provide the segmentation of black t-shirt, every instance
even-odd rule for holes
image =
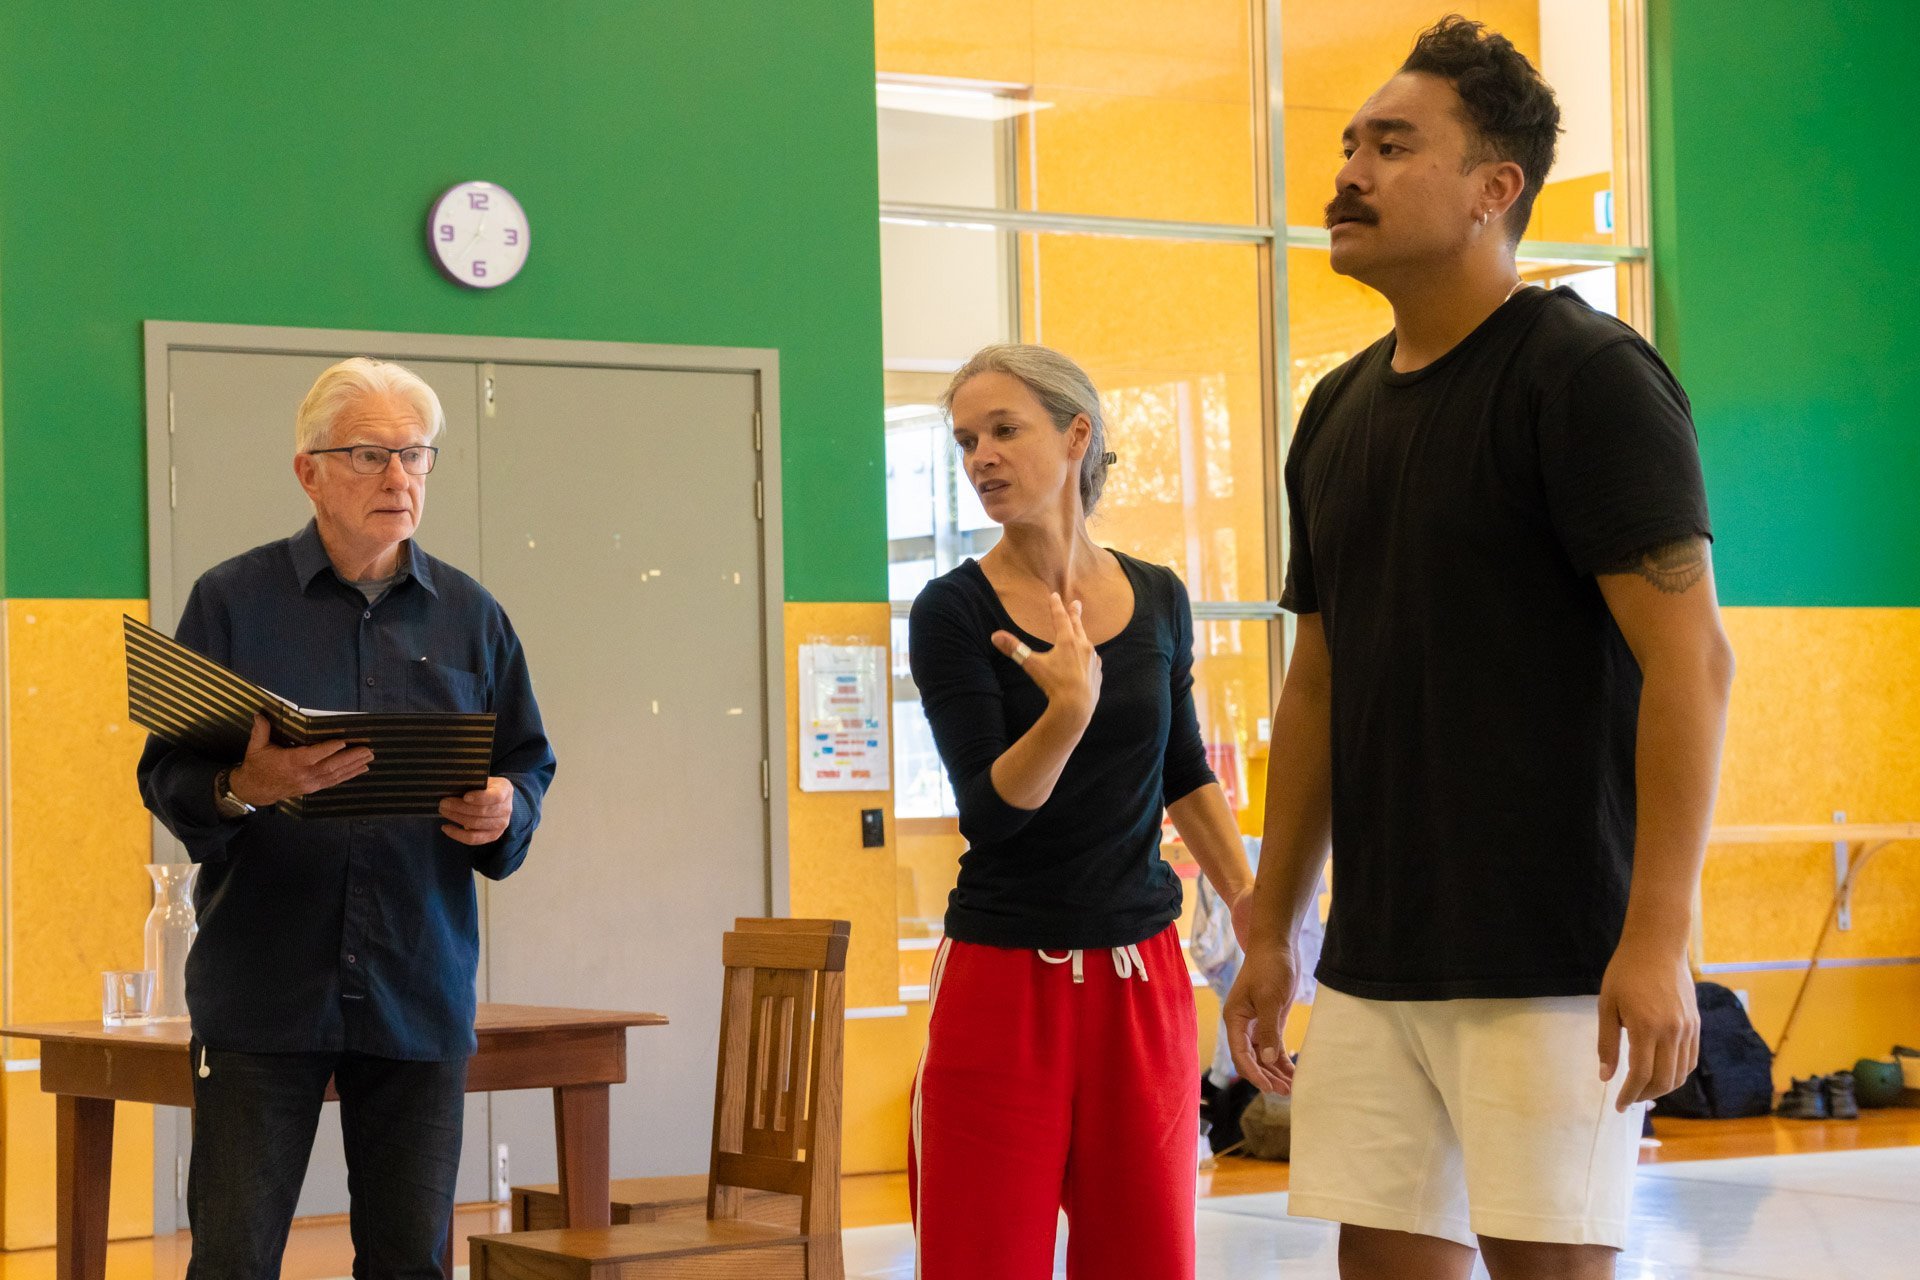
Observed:
[[[1122,632],[1096,647],[1102,662],[1102,689],[1094,714],[1047,801],[1035,811],[1012,807],[993,789],[991,765],[1040,718],[1047,698],[1019,666],[992,647],[991,633],[1005,629],[1039,652],[1051,648],[1014,624],[981,568],[972,559],[927,584],[914,603],[910,621],[911,670],[956,797],[961,832],[968,842],[946,915],[946,934],[959,940],[1006,947],[1064,949],[1121,947],[1151,938],[1179,916],[1182,898],[1177,876],[1159,855],[1160,827],[1164,806],[1215,780],[1199,734],[1192,693],[1193,630],[1186,589],[1172,570],[1114,552],[1134,588],[1134,612]]]
[[[1594,994],[1624,923],[1635,827],[1634,745],[1642,676],[1600,593],[1594,576],[1660,544],[1711,532],[1688,400],[1656,352],[1625,324],[1593,311],[1570,290],[1526,290],[1511,298],[1443,358],[1413,373],[1393,373],[1391,334],[1326,377],[1308,400],[1285,468],[1292,534],[1284,607],[1321,615],[1332,664],[1333,897],[1319,980],[1350,995],[1385,1000]]]

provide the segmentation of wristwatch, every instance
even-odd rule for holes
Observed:
[[[243,801],[233,793],[230,783],[232,768],[224,768],[215,776],[214,785],[216,807],[221,817],[231,819],[241,818],[255,812],[256,807]]]

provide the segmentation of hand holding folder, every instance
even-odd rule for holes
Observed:
[[[295,818],[438,815],[440,800],[485,789],[490,769],[495,716],[491,713],[339,712],[302,708],[250,682],[212,660],[131,617],[124,617],[130,719],[161,737],[219,761],[239,762],[246,751],[255,714],[265,716],[282,745],[310,745],[339,738],[372,750],[374,759],[367,772],[330,788],[280,802],[275,808]]]

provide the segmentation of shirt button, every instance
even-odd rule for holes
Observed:
[[[351,965],[357,963],[357,958],[354,954],[350,953],[346,956],[347,963]]]
[[[370,676],[366,678],[366,685],[370,687],[375,685],[376,681],[374,677]]]
[[[371,619],[371,613],[369,609],[363,613],[363,619]]]
[[[356,897],[364,896],[364,889],[358,885],[351,888],[351,894]]]

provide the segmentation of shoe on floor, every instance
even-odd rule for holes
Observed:
[[[1832,1119],[1847,1120],[1859,1119],[1859,1113],[1855,1090],[1855,1079],[1852,1072],[1842,1070],[1825,1077],[1823,1092],[1827,1113]]]
[[[1823,1077],[1817,1075],[1806,1079],[1794,1078],[1790,1089],[1783,1096],[1775,1111],[1776,1115],[1784,1118],[1807,1119],[1825,1119],[1829,1115]]]

